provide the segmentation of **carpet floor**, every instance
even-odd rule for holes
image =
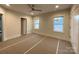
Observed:
[[[16,38],[2,42],[0,42],[0,54],[74,54],[74,50],[73,50],[70,42],[61,40],[54,38],[44,36],[36,34],[30,34],[26,35]]]

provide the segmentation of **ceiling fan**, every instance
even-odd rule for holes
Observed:
[[[36,5],[30,4],[27,5],[31,8],[31,11],[37,11],[41,12],[43,10],[36,9],[35,6]]]

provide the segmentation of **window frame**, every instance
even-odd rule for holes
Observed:
[[[55,16],[53,19],[53,32],[57,33],[64,33],[64,20],[64,16]],[[63,31],[62,32],[60,31],[55,31],[54,28],[54,18],[58,18],[59,17],[63,17],[63,30],[62,28]]]
[[[34,25],[33,25],[35,30],[41,29],[40,28],[40,20],[38,19],[34,19],[36,20],[33,20]],[[35,21],[38,20],[39,20],[39,24],[38,28],[35,28]]]

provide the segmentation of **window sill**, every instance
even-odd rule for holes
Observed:
[[[64,34],[64,32],[62,32],[52,31],[55,33],[59,33]]]

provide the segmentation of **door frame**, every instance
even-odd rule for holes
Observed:
[[[27,32],[27,18],[23,18],[22,16],[21,21],[21,35],[25,35]],[[24,21],[26,21],[26,32],[24,34],[24,25],[23,27]]]

